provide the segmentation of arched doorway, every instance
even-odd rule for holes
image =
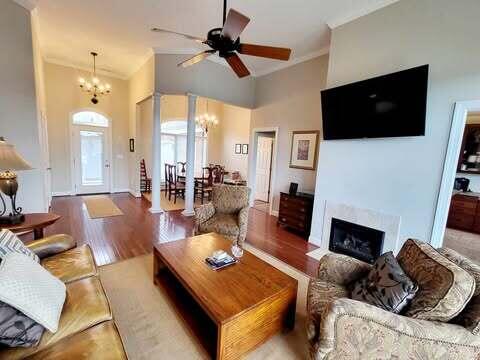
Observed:
[[[111,191],[111,177],[112,172],[111,163],[111,136],[110,121],[106,116],[95,111],[87,110],[83,110],[72,113],[71,119],[72,135],[72,145],[71,149],[72,157],[72,181],[75,194],[106,193]]]

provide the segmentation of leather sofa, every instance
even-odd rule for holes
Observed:
[[[88,245],[77,246],[72,237],[68,235],[55,235],[31,242],[26,245],[40,257],[42,266],[65,283],[67,294],[59,323],[58,331],[54,334],[45,331],[38,346],[27,348],[0,348],[0,359],[14,360],[21,359],[69,359],[103,359],[114,360],[127,358],[122,342],[113,318],[109,303],[101,283],[91,249]]]
[[[212,202],[195,208],[195,234],[204,234],[214,232],[222,235],[228,239],[241,245],[244,243],[247,232],[250,188],[243,186],[220,185],[214,185],[212,192]]]

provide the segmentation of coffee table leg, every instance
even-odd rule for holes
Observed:
[[[161,259],[159,254],[155,247],[154,249],[153,260],[153,279],[154,283],[156,283],[156,279],[158,275],[163,268],[165,268],[165,265]]]
[[[296,296],[295,298],[290,304],[288,308],[288,311],[285,320],[285,326],[286,330],[293,330],[295,326],[296,306]]]
[[[44,237],[44,233],[43,228],[34,228],[33,233],[34,231],[34,238],[35,240],[40,239],[42,239]]]

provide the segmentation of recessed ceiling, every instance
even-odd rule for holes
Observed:
[[[95,49],[100,55],[98,59],[98,67],[114,76],[128,79],[153,52],[162,53],[193,54],[204,49],[203,45],[173,35],[154,33],[150,31],[153,26],[203,37],[212,27],[221,27],[223,1],[217,0],[35,0],[37,6],[39,37],[42,52],[45,60],[84,68],[90,66],[90,51]],[[398,0],[230,0],[227,5],[252,18],[241,37],[243,42],[293,48],[291,63],[295,63],[316,55],[327,52],[330,40],[330,28],[341,24],[390,4]],[[241,56],[254,75],[264,74],[284,66],[282,62],[245,56]]]

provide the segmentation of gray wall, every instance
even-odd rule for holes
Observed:
[[[42,152],[40,148],[40,142],[36,100],[30,12],[10,0],[0,0],[0,42],[1,46],[0,65],[0,113],[0,136],[4,136],[8,142],[16,146],[17,151],[36,169],[17,173],[20,186],[17,201],[18,206],[22,206],[25,212],[39,212],[46,211],[46,200],[44,196],[44,187],[45,181],[43,173],[44,167],[42,160]]]
[[[178,67],[177,64],[187,59],[190,55],[173,55],[155,54],[155,91],[165,94],[180,94],[191,93],[241,107],[252,108],[254,103],[254,78],[250,77],[239,79],[237,77],[230,68],[210,61],[206,61],[187,68]]]
[[[255,108],[252,112],[251,129],[266,127],[279,127],[277,162],[275,186],[272,190],[274,195],[273,202],[273,210],[277,212],[279,205],[279,196],[281,191],[288,191],[290,182],[295,182],[299,184],[299,190],[313,191],[315,187],[316,171],[289,168],[292,135],[292,131],[299,130],[320,130],[322,120],[321,115],[320,92],[326,85],[328,62],[328,56],[325,55],[267,75],[257,78],[255,90],[256,99]],[[253,150],[253,144],[250,145]]]
[[[431,234],[453,109],[455,101],[480,99],[480,50],[478,46],[480,5],[479,0],[403,0],[392,5],[333,30],[332,36],[328,80],[329,87],[343,84],[424,64],[430,64],[430,74],[426,131],[426,137],[368,140],[330,141],[321,143],[319,167],[317,174],[316,196],[311,241],[319,242],[322,233],[323,211],[326,200],[401,216],[400,241],[404,241],[411,236],[429,242]]]

